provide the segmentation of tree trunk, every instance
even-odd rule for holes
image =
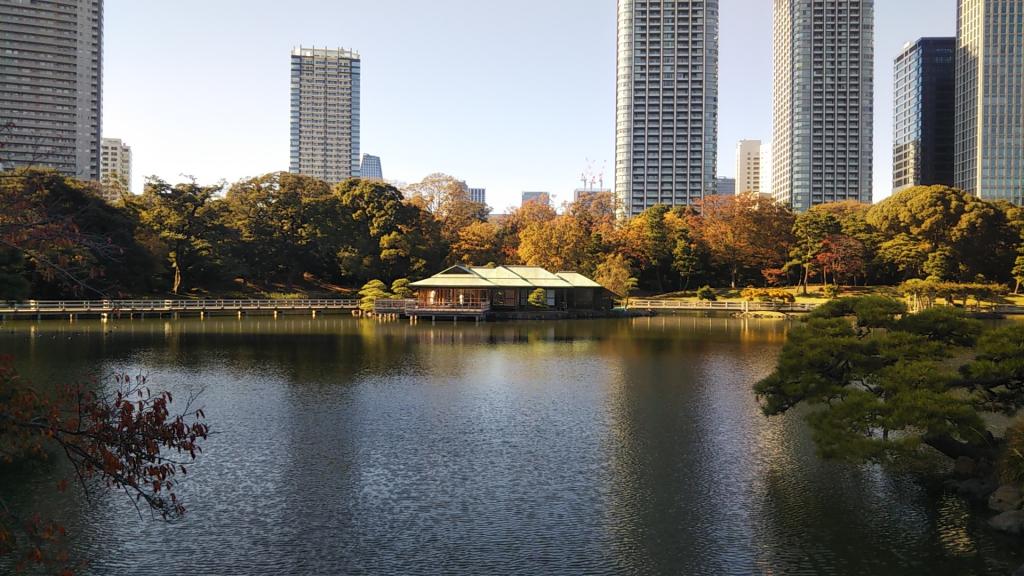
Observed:
[[[1013,294],[1016,295],[1019,293],[1019,289],[1021,285],[1021,279],[1017,278],[1016,281],[1014,290]]]
[[[733,267],[731,270],[731,281],[730,285],[732,289],[736,289],[736,278],[737,280],[738,271],[737,267]]]
[[[182,276],[181,269],[178,263],[174,261],[173,266],[174,274],[172,288],[172,293],[176,295],[179,293],[180,286],[182,282]]]
[[[804,265],[803,268],[804,271],[803,276],[803,293],[805,296],[808,294],[809,274],[810,270],[808,266]]]

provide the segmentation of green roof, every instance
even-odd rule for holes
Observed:
[[[482,267],[453,266],[429,278],[412,283],[411,287],[429,288],[603,288],[600,284],[578,273],[572,272],[560,272],[555,274],[537,266],[500,266],[492,268]]]

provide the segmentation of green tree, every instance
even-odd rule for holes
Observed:
[[[528,296],[528,304],[533,307],[538,308],[547,308],[547,304],[546,291],[542,288],[537,288],[530,292]]]
[[[374,311],[375,300],[392,298],[392,296],[387,290],[387,285],[381,280],[375,279],[365,283],[359,291],[360,303],[359,308],[366,313],[370,313]]]
[[[194,180],[172,185],[158,178],[152,177],[147,180],[143,194],[137,203],[140,224],[153,232],[166,249],[166,260],[171,269],[172,278],[170,290],[173,294],[179,294],[186,278],[190,272],[210,262],[213,256],[216,230],[221,227],[224,212],[223,205],[216,198],[222,189],[221,185],[201,186]]]
[[[410,286],[410,280],[406,278],[399,278],[394,281],[391,286],[391,292],[396,298],[405,299],[409,299],[414,297],[415,293]]]
[[[812,313],[806,322],[792,330],[773,373],[754,387],[766,414],[777,415],[804,404],[812,409],[807,417],[819,449],[825,457],[877,461],[919,454],[920,447],[927,446],[951,458],[966,457],[992,464],[1000,457],[1004,444],[986,428],[985,419],[993,413],[1015,414],[1024,403],[1024,327],[1014,326],[983,331],[980,323],[951,308],[934,308],[910,315],[901,301],[877,297],[835,299]]]
[[[826,239],[841,232],[841,225],[839,219],[829,211],[813,207],[809,210],[795,216],[793,227],[794,244],[789,253],[790,259],[788,266],[799,266],[801,270],[801,282],[803,293],[807,294],[810,278],[819,262],[818,256],[822,253]]]
[[[284,172],[275,172],[237,182],[228,190],[227,201],[230,211],[229,220],[239,234],[241,257],[250,273],[266,284],[278,278],[291,287],[304,271],[314,270],[324,275],[334,271],[334,257],[351,232],[351,218],[338,199],[331,194],[330,186],[322,180],[306,176]]]
[[[0,300],[18,300],[26,298],[30,295],[31,286],[27,278],[25,267],[25,259],[20,251],[10,248],[0,246]]]

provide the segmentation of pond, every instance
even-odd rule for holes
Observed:
[[[139,516],[123,495],[106,494],[88,503],[76,489],[63,494],[53,489],[61,468],[21,470],[0,476],[0,490],[21,511],[39,511],[66,523],[74,557],[88,560],[82,574],[309,574],[610,574],[1007,575],[1024,560],[959,500],[928,488],[910,475],[881,468],[822,461],[799,414],[769,419],[760,413],[750,386],[770,372],[790,325],[785,321],[674,316],[607,320],[470,324],[379,322],[336,316],[282,317],[7,323],[0,334],[0,348],[36,386],[98,378],[117,372],[146,373],[151,388],[171,390],[179,399],[199,390],[208,421],[216,431],[180,491],[189,511],[183,520],[170,524]]]

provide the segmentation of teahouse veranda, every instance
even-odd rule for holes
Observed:
[[[611,308],[613,295],[600,284],[576,272],[550,272],[540,267],[530,266],[513,266],[481,267],[456,265],[426,279],[412,283],[411,287],[415,290],[418,306],[426,308],[464,307],[469,308],[483,307],[496,311],[526,311],[534,308],[528,302],[530,294],[539,288],[545,291],[546,307],[553,310],[607,310]]]

